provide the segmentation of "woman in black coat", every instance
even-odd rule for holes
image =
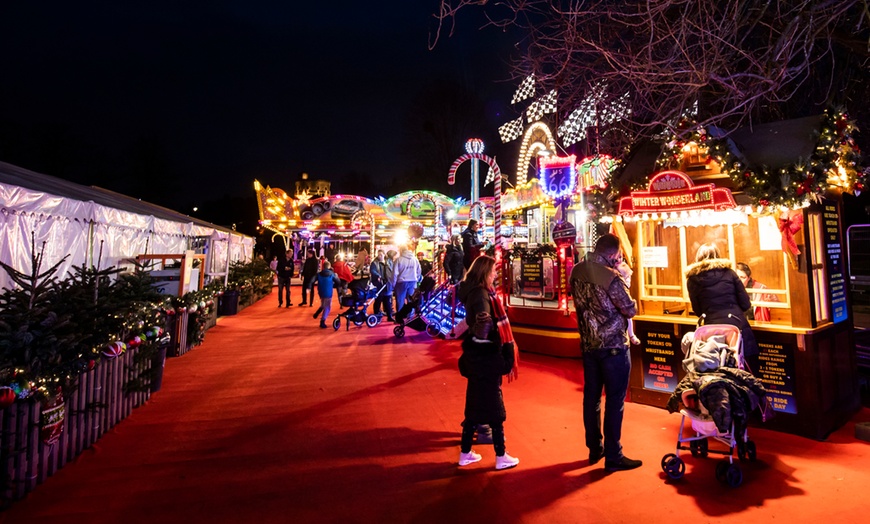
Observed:
[[[704,318],[703,324],[731,324],[741,329],[744,358],[749,366],[749,372],[757,373],[759,349],[753,333],[744,313],[750,306],[750,299],[745,288],[734,270],[730,260],[720,258],[718,247],[712,244],[704,244],[698,250],[695,263],[687,267],[687,288],[694,314]]]
[[[464,270],[464,263],[463,265],[464,254],[460,235],[454,234],[451,239],[451,243],[446,248],[443,264],[445,271],[449,277],[451,284],[457,284],[462,278]]]
[[[515,365],[514,342],[502,342],[512,336],[508,330],[504,337],[500,334],[498,324],[499,306],[493,303],[494,288],[493,284],[496,277],[495,259],[482,255],[473,262],[459,288],[459,298],[465,305],[469,329],[462,345],[463,353],[459,360],[459,371],[467,380],[466,396],[459,465],[464,466],[481,460],[481,456],[471,449],[475,428],[485,423],[491,427],[493,444],[496,454],[496,469],[514,468],[520,461],[506,453],[503,423],[507,419],[501,387],[503,376],[510,374]]]

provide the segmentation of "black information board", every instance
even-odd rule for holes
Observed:
[[[795,348],[793,344],[771,343],[759,340],[759,370],[753,370],[755,375],[760,378],[767,390],[767,399],[776,411],[794,414],[798,412],[794,396],[795,390],[795,375],[794,352]]]
[[[842,255],[842,240],[839,216],[836,204],[826,199],[823,204],[824,240],[827,263],[828,285],[832,311],[832,321],[836,323],[846,320],[848,316],[845,281],[845,273]]]
[[[681,341],[674,333],[656,329],[641,329],[636,325],[636,334],[641,340],[641,357],[643,376],[643,388],[663,392],[673,392],[679,382],[683,356],[680,345]]]

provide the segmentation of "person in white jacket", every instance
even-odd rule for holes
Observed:
[[[421,270],[420,263],[414,255],[413,251],[406,247],[403,247],[399,256],[394,263],[392,281],[397,302],[396,311],[399,311],[413,293],[421,276]]]

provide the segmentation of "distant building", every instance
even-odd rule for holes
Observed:
[[[324,180],[311,180],[308,173],[302,172],[296,183],[295,194],[298,195],[306,192],[309,197],[313,198],[327,196],[331,194],[330,188],[332,184],[328,181]]]

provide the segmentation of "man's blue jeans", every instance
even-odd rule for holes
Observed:
[[[404,282],[397,282],[394,290],[397,302],[397,311],[401,310],[402,306],[410,299],[413,294],[416,287],[416,282],[412,281],[408,281]]]
[[[603,448],[605,460],[609,462],[617,462],[622,459],[621,432],[625,399],[628,386],[631,366],[630,356],[628,348],[604,348],[583,352],[584,374],[584,389],[583,412],[586,445],[591,450],[602,450],[601,393],[605,393],[605,410],[603,428]]]

